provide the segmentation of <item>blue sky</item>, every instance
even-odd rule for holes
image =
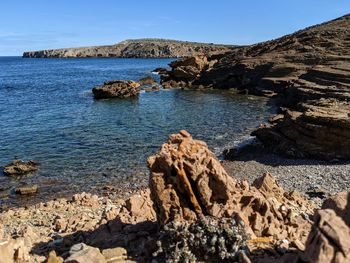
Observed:
[[[308,26],[322,22],[350,13],[350,0],[209,0],[149,0],[145,1],[137,0],[42,0],[0,0],[0,7],[1,12],[0,21],[0,55],[21,55],[23,51],[67,47],[96,45],[116,43],[125,39],[151,37],[206,42],[234,44],[249,44],[275,38]]]

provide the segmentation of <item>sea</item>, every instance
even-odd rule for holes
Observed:
[[[147,157],[155,153],[171,134],[184,129],[191,133],[194,138],[204,140],[219,159],[223,150],[249,138],[250,133],[261,123],[265,122],[272,111],[265,98],[237,94],[232,90],[215,90],[201,91],[181,89],[164,90],[142,93],[136,98],[124,99],[94,100],[91,89],[95,86],[109,80],[137,80],[150,75],[159,81],[159,76],[152,73],[155,68],[168,66],[173,59],[78,58],[72,59],[35,59],[16,57],[0,57],[0,166],[4,166],[15,159],[36,160],[40,165],[37,173],[20,178],[9,178],[0,173],[0,206],[22,205],[30,201],[40,201],[57,196],[63,196],[75,192],[88,191],[106,183],[117,185],[133,176],[133,182],[143,182],[148,176],[146,161]],[[15,195],[15,188],[26,184],[39,184],[39,194],[25,198]]]

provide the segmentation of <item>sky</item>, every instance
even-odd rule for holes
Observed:
[[[350,12],[350,0],[170,0],[80,0],[0,0],[0,56],[20,55],[25,51],[57,48],[112,44],[126,39],[145,38],[161,38],[202,42],[232,44],[251,44],[275,38],[315,24],[336,18]]]

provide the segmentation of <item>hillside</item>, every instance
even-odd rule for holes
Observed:
[[[99,46],[72,48],[55,49],[36,51],[23,52],[23,58],[63,58],[86,57],[110,57],[133,58],[160,58],[183,57],[196,56],[194,55],[204,54],[208,55],[226,52],[232,49],[233,46],[208,43],[202,43],[182,41],[159,39],[136,39],[132,40],[126,40],[114,45]]]
[[[272,119],[270,124],[261,126],[254,134],[267,146],[280,153],[295,157],[306,157],[326,159],[350,159],[350,22],[350,14],[331,21],[304,29],[292,34],[273,40],[245,47],[239,47],[225,54],[216,56],[192,59],[172,63],[172,70],[161,77],[163,85],[186,85],[194,87],[229,88],[235,88],[246,93],[276,97],[280,99],[281,110],[279,115]]]

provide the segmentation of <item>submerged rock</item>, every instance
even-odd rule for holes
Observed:
[[[123,80],[115,80],[106,82],[101,86],[94,87],[92,90],[95,99],[121,98],[135,97],[139,94],[139,90],[140,84],[134,81],[128,80],[129,81]]]
[[[32,195],[37,193],[38,189],[38,185],[34,184],[36,185],[29,186],[25,186],[17,187],[15,190],[16,194],[23,195]]]
[[[8,176],[12,176],[17,177],[15,176],[20,176],[37,171],[38,169],[38,163],[32,160],[27,162],[20,160],[14,160],[9,164],[5,166],[3,171],[4,175]]]

